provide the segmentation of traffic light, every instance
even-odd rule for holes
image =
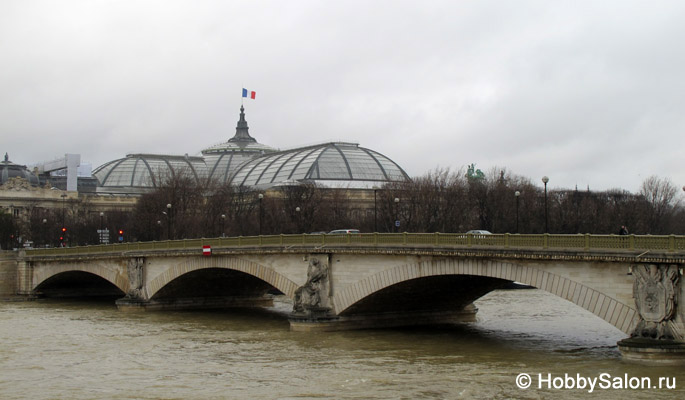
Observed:
[[[66,227],[62,227],[61,230],[61,234],[59,238],[60,244],[61,247],[65,247],[65,240],[67,229]]]
[[[119,235],[119,239],[118,237],[119,242],[123,242],[124,239],[123,234],[124,236],[124,231],[121,229],[118,230]]]

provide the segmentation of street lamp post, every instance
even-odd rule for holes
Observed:
[[[100,212],[99,214],[100,218],[99,237],[99,243],[102,244],[103,244],[104,231],[103,230],[103,222],[104,212]]]
[[[161,240],[161,236],[162,226],[161,220],[157,220],[157,224],[158,228],[157,231],[157,235],[156,235],[158,240]]]
[[[373,188],[374,198],[374,232],[378,232],[377,225],[377,188],[375,187]]]
[[[225,237],[225,222],[226,216],[225,214],[221,214],[222,225],[221,232],[221,237]]]
[[[297,233],[301,233],[301,213],[300,215],[301,210],[299,206],[295,208],[295,209],[297,216]]]
[[[262,233],[262,222],[263,218],[262,203],[264,197],[265,196],[261,193],[258,194],[259,206],[259,233],[260,237]]]
[[[172,204],[168,203],[166,206],[167,210],[168,231],[168,238],[169,240],[173,240],[172,233],[172,217],[171,212],[172,208]]]
[[[394,231],[397,232],[399,231],[399,225],[398,227],[399,217],[399,205],[400,199],[396,197],[395,199],[394,197],[395,209],[395,216],[396,218],[394,224]]]
[[[65,200],[68,194],[64,193],[60,196],[62,199],[62,226],[64,226],[65,220]]]
[[[549,182],[549,178],[547,176],[543,176],[542,179],[543,184],[544,182],[544,196],[545,226],[545,233],[548,233],[548,215],[547,194],[547,183]]]
[[[60,196],[62,199],[62,227],[61,225],[62,238],[60,244],[63,248],[66,242],[66,237],[65,216],[65,203],[67,195],[68,194],[64,193]]]
[[[519,231],[519,203],[520,191],[515,191],[516,205],[516,232],[518,235]]]
[[[45,234],[45,229],[47,221],[47,220],[45,217],[42,221],[42,233],[41,235],[43,239],[43,246],[46,247],[48,241]]]

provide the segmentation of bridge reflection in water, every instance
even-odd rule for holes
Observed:
[[[678,363],[685,359],[685,307],[678,307],[678,298],[685,298],[682,276],[685,259],[685,236],[541,235],[375,234],[290,235],[202,239],[32,250],[21,253],[17,262],[18,292],[24,295],[119,295],[118,307],[127,310],[237,307],[270,305],[269,293],[282,293],[294,302],[290,323],[293,330],[336,330],[394,326],[440,324],[474,320],[476,311],[472,302],[489,292],[514,281],[539,288],[569,301],[591,312],[632,337],[619,343],[626,358]],[[202,250],[211,245],[211,256]]]

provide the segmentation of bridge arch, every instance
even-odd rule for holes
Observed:
[[[333,299],[335,310],[340,314],[360,301],[369,296],[393,285],[415,279],[445,275],[479,276],[519,282],[548,292],[571,302],[592,313],[625,333],[630,333],[636,325],[639,317],[635,309],[577,281],[533,267],[504,262],[475,259],[441,259],[400,265],[365,278],[347,287],[336,294]]]
[[[247,260],[234,257],[204,257],[202,258],[192,258],[170,267],[167,271],[156,277],[146,284],[146,291],[148,298],[151,298],[165,286],[174,280],[188,273],[195,271],[212,268],[227,269],[241,272],[259,279],[271,285],[283,293],[290,298],[294,298],[295,291],[299,285],[270,268],[260,264]]]
[[[49,268],[36,268],[34,274],[31,290],[34,291],[40,286],[48,280],[60,274],[71,272],[83,272],[95,275],[107,281],[115,286],[124,293],[128,292],[129,286],[128,280],[120,274],[116,267],[100,264],[64,264],[62,265],[52,266]]]

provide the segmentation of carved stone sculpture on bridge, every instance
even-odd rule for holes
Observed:
[[[631,336],[638,337],[669,340],[682,338],[677,337],[677,331],[673,326],[673,320],[676,314],[677,301],[675,296],[679,277],[677,265],[652,265],[638,265],[633,267],[633,272],[635,279],[633,286],[633,293],[640,318],[639,322]]]
[[[129,260],[127,266],[127,273],[129,281],[129,289],[126,295],[126,298],[141,299],[144,297],[143,288],[144,284],[143,279],[143,268],[145,261],[145,257],[134,257]]]
[[[306,283],[295,291],[293,311],[302,313],[306,312],[310,313],[315,312],[327,312],[331,310],[329,297],[330,289],[329,272],[329,268],[328,264],[323,264],[317,257],[312,257],[310,260],[307,273],[307,279]]]

